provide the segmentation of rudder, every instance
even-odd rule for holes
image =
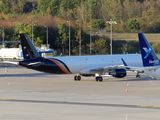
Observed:
[[[24,60],[28,60],[32,58],[39,57],[40,57],[40,54],[39,54],[34,46],[31,41],[26,34],[20,34],[21,45],[23,54]]]

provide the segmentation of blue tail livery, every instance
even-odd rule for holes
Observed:
[[[139,33],[138,35],[140,48],[141,50],[141,52],[143,64],[144,67],[152,66],[156,66],[159,65],[159,59],[156,54],[154,50],[152,48],[150,44],[146,38],[143,33]]]
[[[144,73],[147,74],[152,77],[156,78],[160,78],[160,67],[159,60],[156,54],[155,53],[155,52],[146,38],[143,33],[139,33],[138,35],[139,39],[139,43],[141,52],[141,58],[143,63],[143,67],[128,66],[126,62],[125,62],[123,58],[122,59],[123,64],[125,67],[127,71],[137,71],[137,73],[136,77],[138,78],[142,77],[138,74],[140,73]]]

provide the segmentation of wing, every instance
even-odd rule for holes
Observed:
[[[114,65],[116,66],[112,66],[98,67],[94,67],[85,69],[79,72],[79,73],[84,74],[92,74],[99,73],[100,74],[108,72],[120,67],[122,66],[120,65]]]
[[[143,67],[139,67],[129,66],[127,64],[122,57],[121,59],[123,63],[123,65],[121,67],[125,68],[127,71],[137,71],[139,73],[143,73],[144,71]]]
[[[127,66],[123,66],[125,65],[121,66],[121,67],[126,69],[128,71],[136,71],[140,73],[141,71],[143,74],[144,68],[143,67],[139,67]]]

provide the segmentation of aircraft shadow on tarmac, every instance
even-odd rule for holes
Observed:
[[[141,78],[133,78],[135,77],[131,78],[128,78],[124,80],[125,79],[121,80],[119,81],[149,81],[149,80],[153,81],[157,80],[156,81],[159,79],[149,77],[149,76],[144,75],[143,77],[143,74]]]

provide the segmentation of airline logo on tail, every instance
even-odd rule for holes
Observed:
[[[143,58],[146,59],[148,57],[151,52],[151,48],[147,49],[149,48],[144,47],[143,49],[146,53],[145,57]]]

